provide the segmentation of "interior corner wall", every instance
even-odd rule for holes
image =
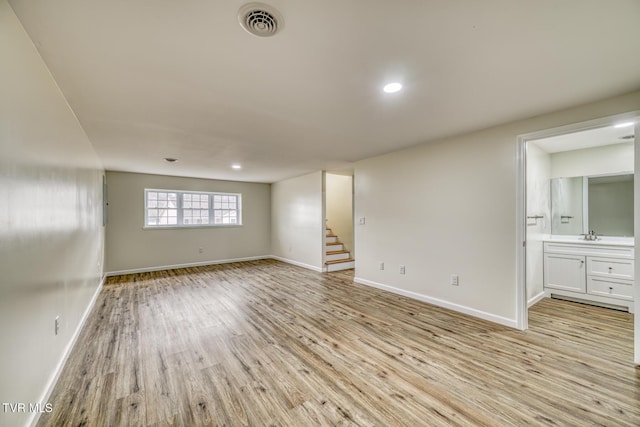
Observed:
[[[323,207],[323,172],[319,171],[310,174],[277,182],[271,185],[271,199],[272,213],[271,218],[272,248],[272,255],[277,259],[318,271],[322,271],[323,265],[324,230]]]
[[[353,249],[353,177],[350,175],[343,175],[326,173],[326,214],[327,224],[338,237],[343,244],[346,250],[350,251],[354,256]]]
[[[267,257],[270,253],[270,184],[215,180],[157,175],[107,171],[108,199],[108,221],[106,233],[106,270],[110,275],[130,272]],[[144,188],[192,191],[242,193],[242,226],[184,228],[144,229]]]
[[[515,327],[518,302],[516,298],[517,279],[516,270],[517,241],[516,236],[516,154],[517,136],[632,111],[640,110],[640,90],[626,95],[454,137],[430,142],[415,147],[360,161],[355,163],[355,218],[366,217],[366,224],[355,226],[355,245],[358,251],[356,262],[356,281],[410,296],[503,324]],[[451,274],[459,274],[459,286],[449,285]],[[406,274],[400,274],[400,265],[406,266]],[[385,262],[385,269],[380,271],[379,262]]]
[[[526,288],[528,301],[532,301],[543,293],[543,242],[546,237],[551,234],[550,169],[550,155],[533,144],[527,144],[526,163],[527,187],[526,191],[527,207],[527,217],[541,216],[542,218],[527,219],[526,232],[527,245],[526,250]]]
[[[0,320],[3,332],[0,353],[0,403],[24,403],[28,409],[23,412],[12,412],[6,408],[0,409],[0,425],[13,426],[30,424],[37,413],[28,411],[29,404],[44,404],[83,318],[101,284],[103,260],[102,188],[103,170],[90,142],[33,44],[6,0],[0,0],[0,146]],[[55,319],[59,315],[60,331],[55,335]]]

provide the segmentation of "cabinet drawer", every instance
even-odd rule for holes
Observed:
[[[594,277],[589,277],[587,285],[587,291],[589,294],[627,300],[633,300],[633,287],[631,283],[620,282]]]
[[[588,274],[600,276],[615,279],[634,280],[634,260],[614,259],[587,257],[587,268]]]

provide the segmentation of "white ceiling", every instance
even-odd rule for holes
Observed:
[[[617,128],[613,126],[598,128],[551,137],[530,141],[535,145],[548,153],[555,153],[582,149],[600,146],[632,142],[635,140],[628,137],[634,135],[634,126],[628,126]]]
[[[9,0],[75,112],[107,169],[210,178],[270,182],[320,169],[346,169],[354,161],[413,145],[640,89],[640,0],[555,0],[521,1],[505,0],[461,1],[439,0],[267,0],[284,15],[285,29],[273,38],[256,38],[240,28],[236,15],[244,0],[120,0],[98,1],[74,0]],[[396,95],[381,92],[382,84],[394,80],[404,83],[404,90]],[[229,164],[242,163],[242,171],[232,171]],[[163,161],[164,156],[180,159],[172,165]]]

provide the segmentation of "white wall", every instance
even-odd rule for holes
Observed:
[[[350,175],[343,175],[326,173],[326,216],[328,226],[330,226],[333,232],[338,235],[346,250],[349,250],[354,256],[353,249],[353,177]]]
[[[570,151],[555,153],[551,154],[551,178],[585,176],[629,172],[634,170],[634,142],[623,143]]]
[[[554,179],[551,185],[551,203],[552,209],[551,230],[552,234],[561,235],[577,235],[585,233],[585,229],[584,224],[588,223],[588,212],[584,211],[585,187],[585,181],[584,177],[568,177],[570,178]],[[571,217],[563,220],[563,216]]]
[[[324,223],[323,194],[323,172],[315,172],[310,174],[282,181],[272,184],[271,193],[272,213],[271,217],[272,255],[282,260],[319,271],[323,268]]]
[[[78,327],[100,284],[102,275],[104,233],[102,223],[102,167],[89,141],[38,53],[7,2],[0,0],[0,307],[0,323],[2,327],[2,344],[0,348],[0,403],[42,403]],[[0,426],[25,425],[34,414],[6,412],[0,408]],[[54,318],[60,315],[61,327],[58,335],[54,335]]]
[[[175,266],[268,256],[270,252],[270,184],[224,181],[108,171],[107,176],[109,206],[106,239],[106,271],[110,273],[135,270],[147,270],[170,266]],[[242,193],[242,226],[222,227],[159,229],[144,229],[144,188],[179,190]]]
[[[355,166],[355,218],[366,217],[366,225],[355,227],[355,244],[358,249],[356,276],[359,282],[396,291],[509,325],[516,326],[516,137],[520,135],[640,109],[640,91],[627,95],[447,139],[435,141],[412,148],[357,162]],[[449,285],[450,275],[456,273],[460,278],[460,286]],[[399,265],[406,265],[406,275],[399,275]],[[386,262],[385,270],[379,270],[380,261]]]
[[[527,220],[526,237],[527,241],[526,256],[526,278],[527,300],[533,302],[535,297],[539,297],[543,291],[543,241],[551,232],[550,191],[550,155],[530,142],[527,146],[526,162],[527,188],[526,196],[527,200],[527,216],[540,216],[544,218]]]

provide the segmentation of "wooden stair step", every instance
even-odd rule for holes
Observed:
[[[326,261],[325,264],[328,265],[342,263],[351,262],[356,261],[352,258],[345,258],[347,259],[343,259],[331,261]]]
[[[350,253],[348,252],[350,251],[342,249],[344,250],[330,251],[326,251],[326,255],[333,255],[345,253]]]
[[[326,237],[338,237],[338,236],[332,233],[328,234],[326,234]]]
[[[342,243],[340,242],[327,242],[326,244],[327,246],[334,245],[342,245]]]

